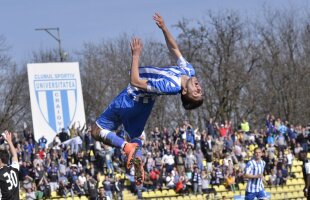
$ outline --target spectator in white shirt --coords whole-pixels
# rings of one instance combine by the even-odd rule
[[[291,173],[292,164],[294,159],[294,156],[289,148],[288,147],[288,152],[286,156],[287,158],[288,172]]]
[[[164,167],[165,166],[168,173],[172,171],[175,163],[174,156],[172,155],[170,150],[167,150],[167,153],[163,155],[165,156],[162,157],[162,162]]]

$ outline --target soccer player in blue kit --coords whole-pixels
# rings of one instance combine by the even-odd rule
[[[249,161],[248,162],[245,169],[244,177],[248,179],[247,183],[245,196],[245,200],[253,200],[256,198],[259,200],[267,199],[266,193],[264,190],[264,185],[263,185],[265,182],[263,173],[264,173],[265,168],[266,164],[264,160],[260,157],[262,157],[262,149],[258,147],[254,149],[254,158]]]
[[[163,18],[156,12],[153,18],[157,25],[163,32],[168,49],[177,59],[177,66],[172,66],[160,68],[151,66],[139,67],[139,61],[143,46],[141,40],[137,38],[133,38],[130,45],[131,46],[132,58],[130,78],[130,83],[112,102],[100,116],[96,119],[96,125],[92,127],[92,136],[97,140],[109,145],[120,148],[124,151],[127,157],[127,168],[130,169],[133,164],[135,171],[135,182],[137,186],[142,186],[144,179],[144,173],[141,150],[142,142],[140,138],[155,101],[155,97],[159,95],[174,95],[181,94],[181,98],[183,106],[186,110],[194,109],[200,106],[203,102],[203,96],[202,89],[195,75],[195,71],[190,63],[183,58],[176,42],[170,33],[164,22]],[[114,131],[122,124],[130,141],[128,142],[117,136]]]

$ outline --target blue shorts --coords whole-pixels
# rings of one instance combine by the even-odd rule
[[[97,118],[96,123],[100,128],[109,130],[114,132],[121,125],[123,125],[125,130],[128,134],[131,139],[137,138],[141,136],[154,104],[155,100],[150,100],[146,103],[134,101],[132,97],[128,95],[127,90],[128,89],[124,89],[112,102],[102,114]]]
[[[245,196],[245,200],[254,200],[255,198],[255,196],[258,200],[263,199],[265,199],[267,196],[264,190],[262,190],[258,192],[247,192],[246,190]]]

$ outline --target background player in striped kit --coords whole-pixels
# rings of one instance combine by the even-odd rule
[[[299,153],[299,159],[303,162],[302,167],[303,177],[305,184],[304,192],[304,196],[307,197],[308,200],[310,199],[310,192],[309,194],[310,186],[310,162],[308,158],[307,157],[307,151],[303,150],[300,152]]]
[[[262,150],[259,148],[255,148],[254,153],[254,158],[249,161],[248,162],[245,169],[244,177],[248,179],[246,190],[245,199],[247,200],[251,200],[255,199],[255,197],[258,199],[266,199],[266,194],[264,190],[264,181],[265,183],[263,172],[264,174],[265,165],[266,165],[265,161],[261,159],[262,155]]]
[[[175,95],[180,94],[184,109],[193,109],[199,107],[203,102],[203,98],[202,89],[195,75],[195,71],[190,63],[183,58],[177,44],[166,26],[162,17],[157,12],[153,17],[157,25],[162,31],[164,35],[168,49],[177,58],[177,66],[173,66],[161,68],[151,66],[143,67],[139,67],[139,61],[143,46],[141,40],[137,38],[133,38],[131,43],[132,59],[130,78],[130,83],[127,88],[122,91],[112,102],[108,107],[97,119],[96,124],[92,129],[92,134],[95,139],[116,147],[123,149],[127,156],[127,168],[135,167],[135,175],[136,185],[139,186],[143,183],[144,177],[144,173],[140,148],[142,144],[140,137],[144,129],[145,125],[153,107],[156,95]],[[117,129],[122,124],[129,137],[131,143],[128,143],[116,135],[113,131]]]

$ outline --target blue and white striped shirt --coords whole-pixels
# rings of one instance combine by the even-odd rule
[[[162,68],[150,66],[142,67],[139,68],[139,74],[141,79],[147,79],[147,90],[143,90],[133,86],[129,84],[127,88],[128,93],[134,100],[139,101],[142,99],[148,101],[145,99],[154,99],[158,95],[173,95],[177,94],[181,92],[181,76],[184,75],[191,77],[195,75],[195,72],[191,64],[182,57],[180,57],[177,62],[177,66],[165,67]]]
[[[255,175],[262,174],[263,174],[265,166],[265,161],[261,160],[258,162],[253,159],[247,163],[245,170],[245,174]],[[265,189],[263,183],[262,178],[255,178],[253,179],[249,179],[247,183],[246,191],[249,192],[253,193],[255,192],[259,192]]]

